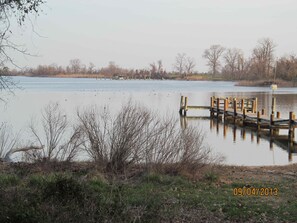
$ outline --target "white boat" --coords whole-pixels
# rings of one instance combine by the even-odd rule
[[[275,90],[277,90],[277,84],[271,84],[270,88],[274,91]]]

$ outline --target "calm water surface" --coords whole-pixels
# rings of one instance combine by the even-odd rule
[[[32,119],[39,120],[41,109],[50,102],[59,102],[63,109],[74,119],[77,108],[83,108],[92,105],[96,105],[100,107],[108,106],[112,112],[119,111],[122,105],[131,100],[141,104],[157,112],[162,115],[173,115],[179,118],[178,110],[181,95],[188,96],[190,105],[209,105],[210,96],[258,97],[258,109],[264,108],[270,112],[271,101],[272,97],[276,97],[277,104],[276,110],[281,112],[282,116],[287,117],[290,110],[297,112],[297,88],[288,89],[280,88],[273,93],[269,88],[247,87],[238,87],[232,82],[212,82],[208,81],[198,82],[187,81],[127,80],[103,80],[76,78],[44,78],[14,77],[21,89],[15,90],[15,96],[9,96],[7,104],[1,104],[1,122],[6,122],[12,125],[15,131],[20,131],[24,137],[27,133],[27,127]],[[297,162],[297,157],[293,152],[290,156],[286,147],[277,143],[270,142],[269,138],[267,139],[258,136],[251,131],[232,127],[234,126],[225,126],[220,123],[215,123],[209,120],[202,120],[188,120],[187,124],[196,126],[202,129],[205,135],[205,141],[212,149],[213,153],[224,155],[226,164],[249,165],[249,166],[262,165],[282,165]],[[201,116],[208,116],[209,111],[196,111],[187,114]]]

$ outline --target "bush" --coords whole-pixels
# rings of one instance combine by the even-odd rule
[[[83,198],[84,190],[83,186],[76,180],[71,177],[69,177],[61,175],[57,175],[53,180],[48,182],[44,187],[43,191],[44,197],[44,199],[52,199],[55,201],[63,202],[66,203],[73,200],[79,201]]]
[[[44,109],[42,113],[42,129],[43,134],[37,131],[35,126],[32,121],[30,126],[30,130],[32,134],[33,139],[31,144],[38,144],[41,149],[37,150],[30,150],[25,153],[25,159],[28,161],[50,161],[54,160],[63,161],[71,161],[74,159],[78,152],[82,143],[81,138],[81,134],[78,128],[74,128],[71,130],[69,130],[69,123],[67,119],[67,115],[62,112],[58,103],[49,103]],[[66,135],[70,133],[70,135]]]
[[[113,120],[108,109],[101,112],[97,109],[93,107],[83,112],[78,112],[78,116],[83,134],[84,138],[84,146],[85,150],[97,164],[103,167],[106,171],[114,173],[126,173],[128,168],[137,164],[144,167],[149,171],[154,170],[176,173],[182,171],[194,172],[206,164],[210,161],[210,149],[203,144],[203,134],[199,130],[192,128],[180,129],[178,121],[172,118],[163,120],[157,117],[149,110],[139,106],[128,103],[121,110]]]

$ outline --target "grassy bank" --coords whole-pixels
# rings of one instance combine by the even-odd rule
[[[293,222],[297,220],[297,201],[295,165],[284,167],[262,168],[250,168],[221,166],[207,167],[203,169],[194,177],[189,177],[165,174],[160,174],[135,171],[133,175],[125,176],[112,176],[107,173],[103,174],[93,163],[39,163],[35,164],[1,164],[0,185],[0,222],[227,222]],[[278,188],[278,195],[260,196],[234,196],[234,188],[243,188]]]

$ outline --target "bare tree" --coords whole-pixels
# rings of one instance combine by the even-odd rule
[[[151,78],[157,79],[161,79],[163,76],[163,65],[162,60],[158,60],[157,63],[154,62],[150,64],[150,70]]]
[[[150,64],[152,74],[153,73],[161,73],[163,71],[163,67],[162,60],[158,60],[157,63],[154,62]]]
[[[264,76],[266,79],[270,77],[273,63],[274,61],[274,52],[276,45],[272,40],[268,38],[263,38],[265,39],[260,39],[257,46],[253,49],[253,53],[252,58],[254,70],[255,74],[259,76]]]
[[[185,69],[185,74],[186,76],[192,73],[193,72],[196,65],[194,58],[190,57],[188,57],[186,58]]]
[[[94,72],[95,65],[91,62],[89,63],[88,72],[89,74],[93,74],[95,71]]]
[[[231,49],[227,49],[226,53],[224,54],[225,66],[224,70],[233,78],[231,79],[236,79],[236,75],[238,75],[240,74],[244,67],[244,58],[242,50],[235,48]]]
[[[219,68],[221,64],[220,63],[220,58],[223,53],[225,49],[225,48],[220,45],[213,45],[209,47],[211,48],[205,50],[203,56],[206,60],[207,58],[207,64],[211,69],[213,77],[214,75],[215,77],[218,72]]]
[[[31,144],[36,143],[43,148],[41,151],[35,151],[27,153],[27,158],[35,160],[63,160],[70,161],[74,158],[83,142],[81,135],[80,128],[74,127],[70,135],[69,139],[67,139],[67,130],[69,130],[69,123],[66,115],[62,113],[60,109],[59,104],[55,103],[50,103],[44,110],[42,114],[42,129],[44,134],[40,134],[35,125],[31,122],[30,129],[34,140]]]
[[[80,73],[82,68],[82,64],[80,60],[81,59],[74,59],[70,60],[70,68],[72,73],[76,74]]]
[[[297,57],[294,55],[290,55],[285,57],[280,58],[277,62],[276,71],[276,76],[285,80],[287,80],[294,81],[294,84],[296,84],[297,78]]]
[[[178,53],[175,59],[174,69],[176,70],[181,77],[184,77],[185,68],[186,60],[186,54],[184,53]]]
[[[8,55],[8,50],[27,54],[26,50],[11,40],[12,32],[11,25],[11,21],[14,16],[19,25],[23,25],[27,17],[31,14],[37,14],[40,10],[40,5],[46,1],[44,0],[1,0],[0,3],[0,64],[0,90],[7,90],[11,91],[15,85],[11,78],[6,77],[8,70],[6,66],[8,64],[15,64],[12,57]]]

